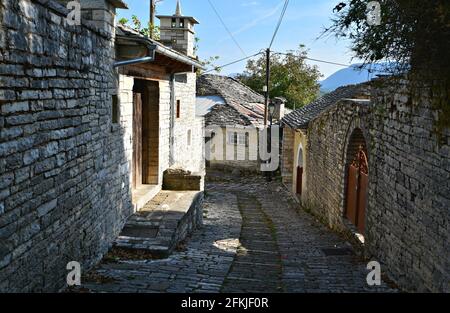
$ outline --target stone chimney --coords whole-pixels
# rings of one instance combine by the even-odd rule
[[[82,19],[87,20],[92,22],[99,28],[113,35],[115,34],[116,19],[116,9],[128,9],[127,5],[124,1],[120,0],[77,0],[81,6],[81,15]],[[57,0],[65,6],[72,0]]]
[[[177,51],[190,57],[195,57],[195,35],[194,26],[199,23],[194,17],[188,16],[184,16],[182,13],[180,0],[178,0],[176,9],[174,15],[159,15],[156,17],[160,19],[160,42],[165,45]]]
[[[276,97],[272,100],[275,106],[274,113],[273,115],[274,119],[279,121],[284,117],[285,113],[285,107],[286,99],[281,97]]]

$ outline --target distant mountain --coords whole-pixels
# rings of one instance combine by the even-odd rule
[[[362,64],[355,64],[347,68],[342,69],[333,74],[326,79],[320,82],[321,88],[321,93],[327,93],[333,91],[339,87],[352,84],[357,84],[369,81],[377,76],[377,75],[386,74],[386,68],[392,66],[387,63],[372,64],[371,67],[365,66],[361,69]]]
[[[241,73],[231,73],[226,76],[233,78],[236,78],[241,75],[243,74]]]

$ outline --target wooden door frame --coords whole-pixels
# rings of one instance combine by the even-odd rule
[[[140,135],[140,145],[136,145],[134,138],[133,141],[133,153],[134,159],[140,159],[141,165],[132,164],[133,174],[133,183],[136,188],[140,185],[158,185],[160,177],[159,169],[160,163],[159,163],[160,133],[159,127],[160,109],[160,92],[159,83],[154,81],[135,79],[133,90],[133,138]],[[137,101],[135,98],[137,94],[141,94],[141,122],[137,121],[135,116]],[[141,177],[141,184],[139,184],[139,180],[136,175]],[[140,132],[135,128],[140,126]],[[135,150],[140,148],[140,152]]]
[[[132,152],[132,188],[135,190],[142,186],[143,182],[142,174],[143,169],[142,154],[143,156],[142,138],[143,128],[142,130],[143,117],[142,115],[143,111],[143,107],[142,94],[137,92],[133,92],[133,116],[132,131],[133,135]]]

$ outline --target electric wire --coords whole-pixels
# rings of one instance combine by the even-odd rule
[[[228,33],[238,48],[239,48],[243,55],[247,57],[247,55],[235,38],[233,34],[229,29],[225,23],[221,16],[214,5],[211,0],[208,0],[209,3],[211,7],[215,13],[225,29]]]

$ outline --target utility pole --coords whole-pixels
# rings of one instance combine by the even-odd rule
[[[266,144],[268,144],[268,148],[270,153],[271,147],[271,141],[270,143],[271,138],[271,134],[267,131],[269,112],[270,90],[269,86],[270,80],[270,48],[266,49],[266,76],[265,95],[265,99],[264,120],[264,125],[265,129],[267,132]],[[264,172],[264,175],[269,182],[270,180],[270,173],[268,172]],[[266,159],[266,165],[268,165],[270,161]]]
[[[268,111],[269,99],[270,95],[269,93],[270,73],[270,49],[269,47],[266,51],[266,77],[265,96],[265,101],[264,120],[264,126],[267,126],[268,120]]]
[[[155,4],[155,0],[150,0],[150,23],[149,27],[150,27],[149,33],[150,35],[150,39],[153,39],[154,37],[155,13],[156,8]]]

